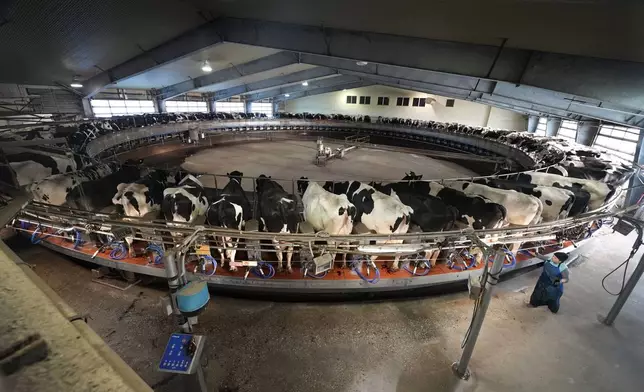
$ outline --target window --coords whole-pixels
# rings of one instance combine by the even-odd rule
[[[215,102],[215,112],[236,113],[245,113],[245,107],[244,102]]]
[[[388,106],[389,104],[389,97],[378,97],[377,104],[378,105],[384,106]]]
[[[413,101],[412,106],[417,107],[424,107],[426,103],[426,98],[413,98]]]
[[[357,102],[357,96],[347,96],[346,99],[346,103],[349,104],[356,104]]]
[[[578,123],[575,121],[564,120],[561,124],[560,128],[557,135],[561,137],[569,139],[575,142],[577,131]]]
[[[611,125],[601,125],[599,134],[596,139],[595,146],[608,150],[608,152],[613,154],[628,161],[633,161],[634,157],[640,130],[636,128],[628,128],[623,126]]]
[[[370,96],[360,96],[360,104],[367,105],[371,104],[370,103]]]
[[[547,118],[545,117],[540,117],[539,120],[535,134],[535,136],[544,136],[544,138],[546,134],[547,122]]]
[[[453,99],[447,99],[446,101],[446,105],[444,106],[449,107],[454,107],[455,103],[455,100]]]
[[[251,105],[251,112],[254,113],[261,113],[266,114],[267,117],[272,117],[273,115],[273,104],[270,102],[252,102]]]
[[[96,117],[107,117],[138,114],[151,113],[155,113],[153,101],[149,100],[91,100],[92,111]]]
[[[409,101],[411,100],[407,97],[398,97],[397,100],[397,106],[409,106]]]
[[[170,113],[175,113],[198,112],[207,112],[208,110],[206,102],[200,101],[166,101],[166,111]]]

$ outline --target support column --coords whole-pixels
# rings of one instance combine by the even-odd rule
[[[534,115],[530,115],[528,118],[528,122],[527,131],[529,133],[535,133],[537,129],[539,121],[539,116]]]
[[[251,107],[252,103],[251,101],[245,101],[245,113],[251,113],[252,111]]]
[[[626,196],[626,205],[629,206],[637,203],[640,198],[644,193],[644,182],[640,181],[640,176],[634,175],[629,182],[629,189]],[[644,165],[644,131],[640,131],[637,145],[635,153],[635,163],[639,165]]]
[[[89,98],[83,98],[82,101],[82,103],[84,115],[87,118],[92,118],[95,116],[94,115]]]
[[[273,108],[273,115],[277,114],[279,111],[279,102],[274,101],[272,102]]]
[[[579,122],[578,125],[576,138],[575,142],[588,146],[592,146],[596,138],[599,133],[600,126],[600,122],[597,120],[585,120]]]
[[[559,118],[548,118],[547,122],[546,135],[548,137],[552,137],[557,136],[562,120]]]
[[[164,100],[158,97],[154,99],[155,105],[158,113],[167,113],[166,104]]]
[[[208,109],[210,113],[216,113],[216,107],[215,100],[211,98],[208,98],[207,101],[208,105]]]

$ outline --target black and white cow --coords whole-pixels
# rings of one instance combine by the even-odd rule
[[[453,228],[459,215],[458,210],[454,207],[447,204],[440,199],[427,193],[418,192],[415,186],[408,182],[399,182],[384,185],[377,183],[369,184],[377,190],[387,195],[398,198],[404,204],[412,208],[414,212],[411,216],[411,222],[419,226],[421,230],[427,232],[449,230]]]
[[[127,162],[118,170],[99,179],[88,181],[74,188],[67,194],[65,204],[72,208],[89,211],[100,211],[112,205],[112,197],[117,188],[120,183],[133,181],[141,177],[142,172],[139,166],[134,164]]]
[[[33,196],[33,200],[39,202],[59,206],[65,203],[66,197],[74,188],[83,183],[88,181],[97,180],[106,176],[119,169],[119,164],[115,162],[104,163],[86,167],[82,170],[71,173],[59,174],[51,176],[41,181],[32,184],[30,189]]]
[[[349,200],[356,208],[356,217],[354,221],[363,223],[368,229],[374,231],[378,234],[403,234],[408,231],[411,221],[411,216],[414,212],[412,208],[401,202],[400,199],[387,195],[366,184],[356,181],[350,181],[333,183],[329,181],[325,184],[324,188],[336,194],[346,194]],[[391,269],[395,271],[399,269],[399,262],[400,256],[395,256]],[[401,244],[404,240],[384,240],[377,243],[390,244]],[[372,256],[370,260],[374,261],[378,256]]]
[[[468,227],[478,230],[498,228],[502,227],[506,225],[506,210],[504,206],[493,202],[480,196],[469,196],[458,190],[447,187],[435,182],[427,181],[422,181],[422,175],[417,175],[413,172],[409,172],[402,180],[407,181],[409,186],[416,190],[417,193],[436,197],[441,200],[446,204],[455,208],[458,212],[458,222]]]
[[[206,220],[209,225],[232,229],[243,230],[247,220],[252,219],[252,206],[247,197],[246,193],[240,184],[244,173],[238,171],[234,171],[227,174],[229,178],[228,184],[222,190],[217,200],[209,205],[206,214]],[[221,260],[222,267],[227,258],[232,264],[234,262],[239,239],[225,236],[215,238],[223,248],[220,252],[222,260]],[[235,271],[236,267],[230,263],[230,270]]]
[[[297,233],[299,220],[295,200],[277,182],[273,181],[268,177],[262,174],[256,180],[256,188],[258,200],[258,215],[260,219],[260,230],[277,233]],[[278,240],[273,240],[278,261],[278,270],[283,270],[283,259],[282,248]],[[286,246],[287,262],[287,269],[289,273],[292,272],[291,263],[293,252],[293,246]]]
[[[161,209],[166,221],[171,222],[192,223],[199,217],[205,216],[208,206],[208,200],[202,184],[197,178],[189,174],[184,177],[175,187],[167,188],[163,192],[163,199]]]
[[[542,202],[543,210],[541,214],[544,222],[549,222],[568,217],[571,210],[575,202],[575,196],[573,192],[565,189],[547,186],[541,186],[530,184],[524,184],[506,180],[494,179],[483,179],[474,181],[475,183],[486,185],[490,187],[499,189],[512,190],[536,197]]]
[[[71,172],[77,169],[77,161],[72,157],[68,157],[63,155],[53,154],[35,150],[31,151],[26,150],[23,152],[13,153],[6,156],[8,162],[15,173],[19,186],[25,186],[44,179],[52,175]],[[2,179],[6,181],[4,173]]]
[[[536,197],[518,192],[514,190],[499,189],[480,184],[464,181],[450,181],[445,184],[450,187],[461,191],[468,195],[476,195],[481,196],[496,203],[504,206],[506,210],[506,219],[510,224],[519,225],[531,225],[539,223],[542,219],[543,203]]]
[[[597,181],[562,176],[554,174],[538,172],[530,172],[528,173],[520,173],[517,177],[517,182],[547,186],[552,186],[570,190],[579,189],[587,191],[590,195],[590,199],[588,206],[591,211],[599,208],[607,201],[611,198],[615,191],[615,187],[605,183]]]
[[[323,232],[333,235],[348,235],[352,233],[354,219],[356,215],[356,207],[350,202],[345,194],[337,195],[326,190],[316,182],[310,181],[304,176],[298,182],[298,190],[302,197],[304,219],[313,227],[316,232]],[[343,268],[346,268],[346,253],[343,253]],[[337,242],[330,240],[326,242],[333,248]],[[343,247],[346,243],[340,243],[337,248]],[[335,260],[335,254],[331,255]]]

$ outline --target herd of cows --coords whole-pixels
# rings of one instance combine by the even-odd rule
[[[236,171],[227,174],[229,181],[223,189],[205,188],[197,176],[148,169],[133,160],[123,163],[107,162],[81,167],[85,163],[80,161],[70,170],[55,164],[57,172],[41,166],[41,176],[37,175],[39,161],[30,161],[29,175],[20,172],[25,166],[11,165],[38,202],[92,211],[108,211],[116,207],[125,218],[140,217],[190,223],[200,219],[213,226],[242,230],[249,219],[258,219],[262,231],[281,233],[296,233],[301,220],[308,222],[315,231],[336,235],[352,234],[359,224],[367,230],[379,234],[402,234],[413,228],[428,232],[449,230],[457,228],[489,229],[510,226],[524,226],[571,217],[601,207],[634,173],[631,166],[609,158],[597,150],[556,139],[539,138],[523,132],[514,132],[432,122],[414,122],[406,125],[467,134],[496,140],[522,150],[531,156],[539,166],[560,163],[556,173],[528,172],[505,178],[501,176],[470,181],[423,181],[421,176],[411,172],[395,183],[365,183],[354,181],[315,183],[302,178],[298,181],[298,195],[291,195],[269,177],[262,175],[255,180],[255,192],[249,193],[240,186],[243,173]],[[136,126],[198,119],[198,114],[187,115],[179,121],[177,115],[138,115],[76,125],[75,131],[67,136],[72,145],[82,139],[78,132],[86,136],[82,144],[105,133]],[[238,238],[215,238],[222,250],[220,258],[234,262]],[[278,268],[282,269],[284,251],[286,255],[286,267],[290,272],[293,248],[275,241]],[[372,122],[367,116],[350,118],[303,114],[298,118]],[[22,134],[29,138],[45,137],[40,131],[30,130]],[[331,243],[333,249],[340,249],[348,244]],[[391,268],[397,270],[400,261],[396,258]],[[390,119],[378,118],[378,122],[391,123]],[[131,251],[133,238],[127,238]]]

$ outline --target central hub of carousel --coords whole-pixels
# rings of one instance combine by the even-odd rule
[[[523,269],[542,262],[534,253],[572,252],[608,220],[626,210],[617,208],[625,184],[637,169],[599,150],[560,139],[539,137],[528,133],[432,122],[362,117],[281,114],[276,118],[218,118],[215,114],[136,116],[14,130],[15,138],[28,132],[46,133],[55,140],[66,140],[56,164],[66,156],[77,170],[41,176],[28,184],[24,167],[12,164],[14,177],[33,198],[17,215],[10,226],[30,238],[31,242],[92,263],[131,274],[167,278],[178,287],[197,280],[217,289],[262,295],[269,294],[324,296],[357,293],[406,294],[424,290],[442,291],[456,284],[462,287],[482,273],[500,248],[506,255],[503,273]],[[316,146],[311,153],[311,163],[323,166],[330,160],[341,160],[350,165],[352,151],[363,148],[389,150],[451,160],[484,176],[430,180],[412,172],[401,173],[401,178],[378,182],[297,178],[272,178],[270,173],[253,178],[236,171],[219,175],[194,173],[139,163],[140,153],[153,147],[191,151],[208,146],[253,141],[308,140]]]

